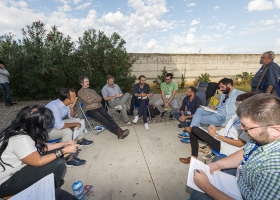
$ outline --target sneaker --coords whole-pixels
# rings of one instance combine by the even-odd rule
[[[78,147],[89,146],[93,144],[93,141],[90,141],[83,138],[81,142],[80,142],[77,141],[77,144],[81,145]]]
[[[115,109],[119,111],[122,110],[122,106],[120,105],[118,105],[114,107]]]
[[[127,126],[131,126],[132,124],[129,120],[126,124]]]
[[[189,138],[190,137],[188,132],[184,132],[180,134],[178,134],[179,139],[180,138]]]
[[[174,115],[170,114],[169,119],[172,120],[173,120],[173,116]]]
[[[147,131],[149,131],[149,128],[148,123],[145,123],[144,126]]]
[[[133,123],[137,124],[138,120],[139,120],[139,116],[138,115],[134,118]]]
[[[79,167],[83,166],[86,162],[86,161],[75,159],[77,158],[72,158],[72,160],[66,162],[66,166],[69,167]]]
[[[186,138],[179,140],[183,143],[190,143],[190,139],[189,138]]]
[[[78,158],[79,157],[75,157],[75,159],[79,161],[86,162],[86,160]]]
[[[164,118],[165,112],[162,112],[161,114],[161,118]]]

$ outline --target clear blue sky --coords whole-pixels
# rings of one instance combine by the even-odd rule
[[[272,50],[279,54],[280,46],[280,0],[104,0],[100,1],[90,0],[1,0],[0,5],[1,16],[0,19],[0,35],[11,32],[16,34],[17,38],[21,38],[21,29],[29,25],[34,21],[40,20],[46,24],[46,28],[50,30],[51,25],[56,25],[60,31],[69,36],[75,41],[86,30],[92,28],[103,31],[108,35],[115,31],[119,33],[127,42],[126,47],[128,52],[139,53],[250,53],[256,53],[260,54],[265,51]]]

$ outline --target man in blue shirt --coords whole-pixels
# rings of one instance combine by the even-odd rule
[[[250,84],[251,87],[253,92],[262,93],[275,94],[276,96],[275,88],[279,81],[280,71],[280,67],[273,61],[275,57],[275,55],[273,51],[268,51],[263,53],[260,60],[260,64],[262,64],[262,66],[255,75]],[[259,82],[261,78],[263,73],[265,73],[261,82],[259,85],[259,88],[257,88]]]
[[[50,140],[61,138],[62,142],[67,142],[73,140],[73,131],[70,129],[77,127],[78,129],[81,128],[80,118],[75,118],[76,114],[74,108],[74,106],[77,100],[76,94],[74,90],[72,89],[66,88],[62,88],[60,91],[60,95],[59,99],[54,100],[47,104],[45,107],[49,108],[53,113],[53,118],[52,122],[48,126],[48,131]],[[94,142],[92,141],[86,140],[83,135],[83,131],[81,131],[77,138],[77,142],[80,146],[80,147],[84,146],[88,146],[92,144]],[[69,119],[64,119],[66,117]]]
[[[183,100],[182,106],[181,107],[179,111],[174,111],[173,113],[174,117],[181,123],[177,126],[180,128],[184,128],[189,125],[191,121],[194,114],[199,107],[202,103],[201,99],[197,96],[195,95],[196,93],[196,89],[194,86],[190,86],[187,90],[186,92],[186,96]],[[186,108],[187,106],[187,110],[186,112]]]

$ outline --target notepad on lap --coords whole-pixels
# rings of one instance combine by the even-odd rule
[[[217,111],[205,106],[200,106],[201,108],[207,111],[215,113],[219,113]]]
[[[236,178],[236,177],[226,173],[219,171],[215,171],[213,175],[210,174],[210,170],[209,166],[194,158],[191,158],[188,175],[187,184],[190,187],[196,190],[205,193],[197,187],[194,182],[193,178],[195,169],[202,170],[205,172],[209,179],[210,183],[218,189],[226,194],[231,197],[238,200],[242,200],[242,197],[237,185]]]

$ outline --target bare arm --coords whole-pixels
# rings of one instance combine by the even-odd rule
[[[177,92],[177,90],[173,90],[172,93],[172,94],[167,103],[169,104],[173,99]]]
[[[270,94],[274,87],[272,85],[268,85],[267,89],[265,93],[266,93]]]
[[[163,101],[164,104],[166,101],[165,94],[164,90],[161,90],[161,97]]]
[[[245,141],[242,140],[238,138],[237,140],[224,137],[225,136],[218,135],[216,138],[231,145],[238,147],[241,147],[245,145]]]

